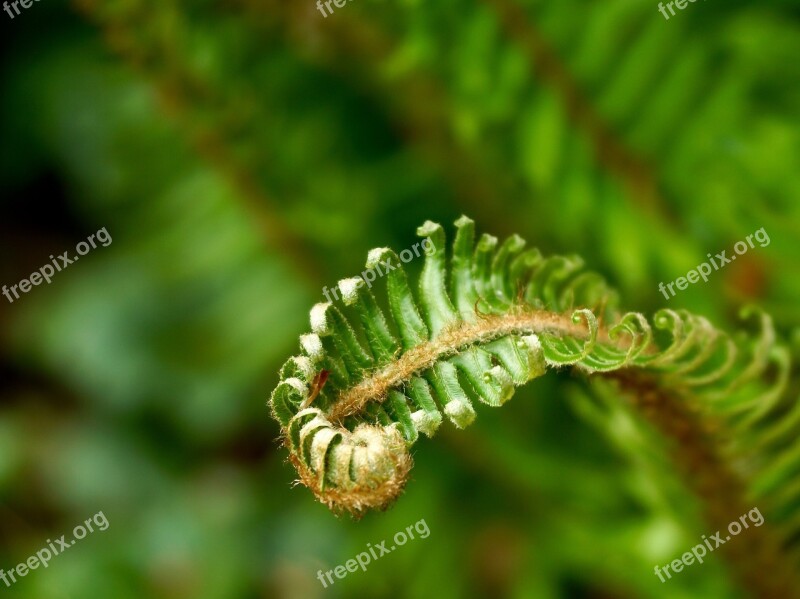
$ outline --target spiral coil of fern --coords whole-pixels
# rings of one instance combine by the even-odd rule
[[[461,429],[475,420],[475,401],[498,407],[512,397],[515,388],[544,373],[547,367],[571,366],[588,373],[606,373],[634,367],[658,374],[673,387],[683,388],[708,401],[710,410],[736,406],[737,421],[752,423],[765,418],[781,399],[787,381],[788,357],[776,343],[769,316],[748,308],[742,315],[757,318],[762,332],[756,337],[735,339],[713,327],[705,318],[680,310],[660,310],[651,323],[640,313],[618,313],[616,295],[597,274],[583,271],[583,261],[575,256],[543,257],[537,249],[525,249],[525,240],[513,235],[502,243],[486,233],[476,241],[473,220],[463,216],[455,222],[456,233],[448,263],[444,228],[428,220],[416,233],[431,240],[437,251],[425,256],[417,301],[398,255],[386,247],[369,251],[366,268],[382,264],[393,267],[385,276],[387,312],[359,278],[344,279],[338,283],[348,315],[331,303],[319,303],[311,311],[311,333],[301,337],[301,355],[288,359],[270,403],[303,484],[332,509],[361,513],[368,509],[385,507],[401,493],[412,461],[407,449],[422,433],[431,437],[445,418]],[[323,369],[331,375],[311,407],[306,407],[315,377]],[[792,429],[771,422],[773,442],[783,442]]]

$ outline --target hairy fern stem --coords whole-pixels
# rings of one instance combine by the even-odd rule
[[[589,328],[575,323],[570,314],[560,314],[539,310],[525,310],[521,308],[504,315],[483,315],[477,322],[471,323],[462,322],[444,330],[433,340],[422,343],[402,355],[379,371],[372,374],[355,386],[344,391],[330,408],[329,415],[334,422],[341,422],[345,417],[361,412],[370,401],[383,402],[389,390],[409,380],[411,376],[432,366],[441,359],[458,354],[462,350],[476,344],[488,342],[509,335],[528,335],[545,333],[578,339],[589,338]],[[601,329],[602,335],[607,338],[607,332]]]

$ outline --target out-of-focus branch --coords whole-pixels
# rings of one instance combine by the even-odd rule
[[[298,55],[313,64],[344,77],[354,86],[379,99],[382,107],[387,110],[397,129],[415,151],[442,173],[456,193],[461,208],[499,234],[511,234],[509,220],[503,215],[502,207],[509,206],[508,198],[523,196],[523,192],[511,177],[466,148],[457,140],[448,126],[451,110],[447,92],[435,78],[421,70],[389,80],[384,75],[384,66],[396,48],[393,39],[377,26],[367,22],[352,12],[323,20],[312,4],[278,2],[274,0],[230,0],[247,13],[249,22],[270,32],[280,32]]]
[[[675,218],[660,195],[657,182],[650,166],[619,139],[611,128],[581,91],[579,86],[560,60],[556,53],[533,22],[522,6],[512,0],[485,0],[493,8],[509,36],[523,48],[533,66],[536,75],[554,89],[574,124],[582,130],[591,142],[596,161],[623,183],[631,197],[644,209],[663,220],[673,222]]]
[[[188,69],[183,68],[180,55],[174,48],[152,44],[143,47],[137,40],[136,33],[146,27],[149,16],[146,11],[112,17],[103,16],[96,0],[75,0],[74,4],[79,11],[103,30],[104,38],[110,49],[150,82],[160,94],[163,108],[167,114],[183,131],[197,153],[232,184],[242,207],[253,219],[264,243],[270,250],[283,256],[313,285],[322,285],[322,275],[309,254],[306,245],[283,220],[274,199],[253,176],[248,169],[243,167],[235,158],[223,127],[196,124],[189,116],[193,102],[217,100],[218,93],[192,76]],[[168,38],[160,38],[161,42],[168,43]]]
[[[668,389],[651,376],[631,370],[622,370],[603,376],[616,382],[632,403],[672,444],[672,459],[680,471],[686,484],[702,501],[706,523],[717,530],[724,530],[752,506],[747,502],[746,485],[730,467],[729,462],[718,451],[719,442],[714,439],[720,433],[711,427],[710,421],[700,419],[679,393]],[[732,567],[734,576],[756,597],[770,599],[797,598],[799,585],[792,560],[781,547],[780,541],[769,522],[765,525],[748,530],[748,543],[732,542],[724,545],[720,550]]]

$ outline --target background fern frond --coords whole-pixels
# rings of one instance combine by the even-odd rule
[[[0,281],[10,287],[92,231],[106,225],[115,242],[13,304],[0,297],[0,561],[10,566],[102,507],[113,524],[109,533],[70,552],[70,564],[32,573],[12,591],[25,599],[60,599],[61,595],[213,599],[243,596],[421,596],[434,587],[444,598],[589,596],[738,599],[744,586],[758,597],[780,596],[781,572],[793,571],[799,546],[797,429],[800,422],[800,266],[798,9],[784,0],[748,3],[698,2],[665,23],[653,3],[624,0],[532,0],[351,2],[325,19],[310,2],[78,0],[35,4],[13,19],[5,17],[0,178],[3,188]],[[387,275],[371,287],[345,282],[333,311],[321,311],[323,330],[345,328],[342,338],[311,332],[296,341],[323,286],[363,269],[363,251],[374,247],[372,267],[412,244],[407,234],[426,219],[448,224],[463,212],[478,220],[458,226],[442,289],[435,263],[424,274],[439,291],[432,301],[418,294],[423,259],[409,262],[394,305]],[[334,506],[349,500],[359,514],[397,494],[412,452],[415,477],[391,512],[341,520],[292,488],[285,450],[269,442],[287,427],[263,415],[263,391],[293,378],[281,401],[287,425],[296,414],[297,465]],[[728,570],[720,552],[664,584],[651,571],[757,504],[766,516],[765,535],[752,529],[737,538]],[[513,331],[430,357],[440,364],[409,373],[415,348],[469,326],[491,326],[566,306],[549,332]],[[325,591],[313,576],[424,516],[433,534]],[[657,288],[763,226],[772,241],[665,302]],[[336,452],[331,479],[351,478],[342,490],[316,474]],[[404,369],[377,386],[371,375],[400,360]],[[740,326],[739,307],[754,303],[769,313],[752,312]],[[559,372],[543,377],[545,351]],[[386,393],[362,404],[366,388]],[[388,456],[385,469],[370,462],[378,454]]]

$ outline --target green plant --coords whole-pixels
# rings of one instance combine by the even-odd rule
[[[440,225],[428,221],[416,232],[430,238],[437,251],[426,256],[416,301],[397,254],[385,247],[370,251],[366,268],[394,266],[385,277],[389,317],[361,278],[344,279],[338,284],[350,318],[330,302],[317,304],[311,311],[312,333],[300,337],[302,355],[290,358],[281,370],[281,381],[271,396],[271,405],[302,483],[331,509],[360,515],[369,508],[384,508],[402,492],[412,462],[407,449],[422,433],[432,437],[446,416],[459,429],[475,419],[474,400],[497,407],[512,397],[515,388],[553,368],[569,367],[607,380],[665,435],[676,440],[674,455],[689,484],[705,502],[708,522],[720,528],[738,516],[751,500],[787,481],[800,462],[795,440],[800,426],[800,403],[791,403],[786,395],[790,361],[788,350],[776,341],[769,316],[750,307],[742,313],[759,321],[759,334],[732,337],[714,328],[705,318],[680,310],[660,310],[651,323],[639,313],[617,311],[617,297],[598,274],[583,271],[580,257],[544,257],[515,235],[501,243],[486,233],[475,243],[474,221],[465,217],[458,219],[449,267],[445,252],[445,233]],[[780,575],[763,581],[763,572],[781,556],[781,539],[765,532],[753,540],[741,575],[750,586],[772,594],[793,587]],[[797,522],[792,493],[783,493],[782,502],[769,500],[773,518]]]

